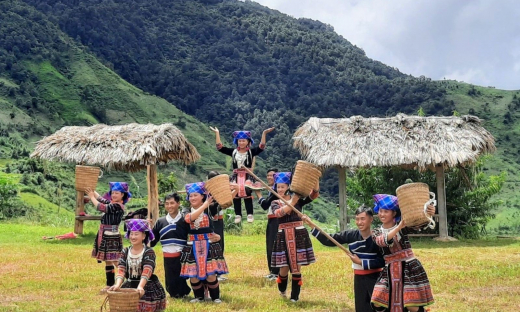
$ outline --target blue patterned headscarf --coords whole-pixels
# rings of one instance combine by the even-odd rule
[[[277,184],[279,183],[283,183],[289,185],[291,182],[291,172],[277,172],[273,175],[274,181],[274,186],[273,188],[276,192],[277,188]]]
[[[204,195],[207,193],[205,187],[205,183],[203,182],[195,182],[197,183],[193,183],[187,184],[186,183],[185,188],[187,195],[186,199],[189,200],[189,195],[192,193],[198,193],[202,195]]]
[[[238,140],[241,139],[248,139],[252,145],[254,144],[254,140],[252,138],[251,133],[252,132],[243,130],[241,131],[237,131],[233,132],[233,139],[234,137],[233,143],[234,145],[238,145]]]
[[[114,191],[118,191],[122,193],[128,195],[125,197],[124,195],[123,199],[123,203],[126,204],[128,201],[132,196],[133,195],[129,192],[129,188],[127,183],[125,182],[109,182],[109,192],[103,195],[102,197],[110,201],[112,201],[111,192]]]
[[[125,238],[129,238],[131,230],[132,231],[137,231],[145,233],[148,232],[149,237],[148,235],[150,241],[154,241],[155,237],[148,221],[143,219],[130,219],[127,223],[127,234],[126,232]]]
[[[379,209],[380,209],[390,210],[398,212],[396,213],[395,222],[399,222],[401,218],[401,214],[398,202],[398,198],[396,196],[385,194],[377,194],[373,196],[375,204],[373,210],[376,215],[379,211]]]

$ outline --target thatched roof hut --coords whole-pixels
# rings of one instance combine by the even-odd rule
[[[132,124],[111,126],[100,124],[89,127],[73,126],[65,127],[39,141],[31,157],[57,161],[88,165],[98,165],[107,169],[135,172],[145,169],[149,165],[164,164],[175,159],[187,165],[200,159],[200,155],[195,148],[173,124],[156,125],[148,124]]]
[[[481,124],[480,118],[474,116],[450,117],[422,117],[399,114],[395,117],[383,118],[364,118],[360,116],[339,119],[325,118],[321,119],[313,117],[297,129],[293,137],[294,147],[300,150],[303,158],[317,165],[326,167],[337,166],[348,168],[353,168],[379,166],[396,166],[415,167],[421,170],[428,168],[433,169],[438,165],[449,167],[471,163],[475,161],[480,154],[495,151],[494,138]]]
[[[159,216],[158,199],[157,165],[166,163],[173,160],[179,161],[185,164],[190,164],[200,159],[200,155],[195,148],[173,124],[156,125],[148,124],[134,124],[111,126],[100,124],[89,127],[72,126],[64,127],[55,133],[39,141],[31,157],[56,161],[69,162],[84,165],[95,165],[110,169],[133,172],[147,169],[148,197],[148,207],[149,214],[155,222]],[[83,190],[77,190],[77,195],[75,233],[83,234],[83,220],[94,220],[93,216],[81,216],[84,211]]]
[[[448,239],[446,205],[445,200],[444,169],[455,166],[472,164],[482,153],[490,153],[496,151],[494,136],[481,126],[481,120],[476,116],[448,117],[424,117],[399,114],[394,117],[382,118],[364,118],[360,116],[337,119],[313,117],[297,129],[293,137],[294,147],[298,149],[305,160],[322,167],[336,166],[339,170],[340,222],[341,229],[345,229],[348,223],[346,207],[346,168],[353,169],[363,167],[380,167],[397,166],[422,170],[429,169],[436,171],[439,220],[439,235],[441,240]]]

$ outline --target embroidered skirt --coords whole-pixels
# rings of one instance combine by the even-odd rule
[[[96,258],[99,261],[118,261],[122,254],[123,247],[123,243],[121,234],[107,234],[105,231],[101,230],[97,233],[92,252],[92,257]]]
[[[139,312],[153,312],[164,311],[166,308],[166,304],[167,300],[165,291],[162,285],[158,279],[154,274],[151,279],[147,282],[144,288],[145,292],[143,296],[139,299],[139,306],[137,310]],[[139,285],[139,281],[132,281],[126,280],[120,288],[135,288]]]
[[[308,232],[305,228],[286,228],[278,232],[274,244],[271,259],[271,267],[280,267],[289,266],[292,273],[299,273],[297,265],[308,265],[316,261],[311,241]]]
[[[374,288],[372,295],[371,302],[387,308],[391,311],[403,311],[402,307],[411,307],[426,306],[434,303],[434,300],[429,281],[425,271],[422,265],[418,259],[411,259],[413,260],[395,262],[385,266]],[[391,283],[388,281],[395,281]]]
[[[180,277],[190,278],[193,277],[204,281],[208,276],[218,274],[228,274],[229,272],[223,254],[221,247],[219,243],[210,243],[206,240],[200,240],[196,241],[193,241],[193,245],[188,245],[183,248],[181,259],[181,270]]]

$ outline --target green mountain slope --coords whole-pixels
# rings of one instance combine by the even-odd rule
[[[518,189],[520,185],[520,179],[517,175],[520,171],[520,111],[520,91],[508,91],[485,87],[474,86],[469,84],[450,81],[438,82],[445,87],[447,92],[446,99],[454,101],[457,111],[462,114],[470,114],[478,116],[484,120],[483,126],[493,134],[496,140],[497,150],[487,165],[487,171],[495,174],[502,171],[506,171],[508,175],[507,181],[500,194],[493,199],[501,202],[496,218],[488,223],[487,230],[502,233],[520,233],[520,193]]]
[[[126,80],[144,90],[167,99],[185,112],[205,122],[218,125],[225,137],[229,138],[232,131],[244,128],[252,131],[257,139],[265,127],[276,126],[277,130],[270,136],[268,144],[274,151],[260,155],[269,165],[289,169],[298,157],[298,153],[292,148],[291,139],[294,130],[311,116],[336,117],[355,115],[378,116],[400,112],[413,113],[421,106],[429,114],[450,114],[455,107],[444,99],[444,89],[427,79],[415,78],[367,57],[363,51],[335,33],[330,25],[307,19],[296,19],[250,1],[243,2],[238,0],[210,1],[129,0],[60,2],[48,0],[23,0],[49,16],[65,32],[89,48]],[[337,176],[328,176],[323,182],[323,190],[337,194]]]
[[[64,34],[43,15],[20,1],[0,2],[0,67],[7,69],[0,77],[0,116],[2,137],[0,143],[3,158],[10,158],[12,152],[19,153],[25,141],[33,142],[42,136],[47,135],[66,125],[89,125],[100,122],[111,124],[121,124],[134,122],[161,124],[169,121],[179,127],[204,157],[191,171],[200,175],[203,170],[226,168],[225,158],[214,149],[214,135],[206,125],[178,110],[175,106],[163,99],[147,94],[125,81]]]

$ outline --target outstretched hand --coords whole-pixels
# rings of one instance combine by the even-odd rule
[[[266,134],[271,132],[275,130],[275,127],[271,127],[271,128],[266,129],[262,132]]]
[[[90,188],[85,188],[85,192],[89,197],[94,198],[95,198],[95,194],[93,190]]]
[[[301,217],[302,221],[306,224],[310,226],[312,226],[310,218],[306,215],[304,213]]]
[[[218,133],[219,133],[219,129],[216,127],[211,127],[210,125],[210,128],[213,132]]]

